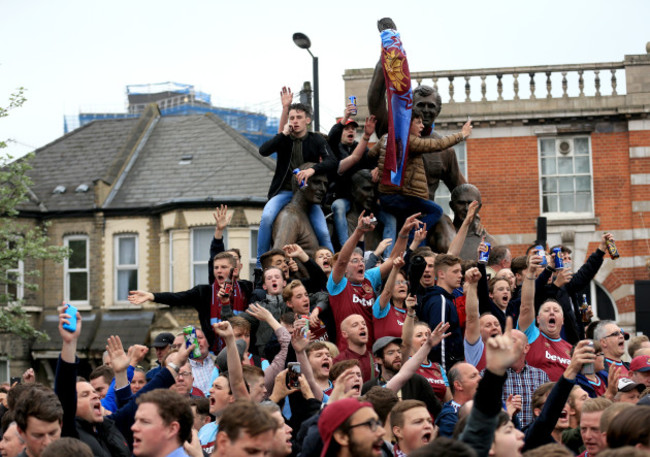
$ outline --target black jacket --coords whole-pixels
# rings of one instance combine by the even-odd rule
[[[259,149],[261,155],[266,157],[277,152],[277,162],[275,171],[268,194],[269,199],[276,195],[281,189],[285,178],[291,174],[290,165],[293,141],[290,137],[280,133],[263,144]],[[302,144],[303,163],[312,162],[316,164],[312,167],[317,174],[328,174],[335,170],[337,162],[324,137],[318,133],[308,132]]]

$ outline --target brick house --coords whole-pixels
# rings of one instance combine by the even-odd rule
[[[413,85],[423,84],[436,87],[443,100],[442,110],[436,121],[436,130],[442,134],[458,131],[469,115],[473,119],[474,131],[469,141],[456,146],[457,157],[466,178],[481,190],[483,205],[481,215],[483,224],[500,243],[509,245],[514,256],[521,255],[536,238],[536,220],[540,215],[548,218],[548,246],[561,243],[573,248],[574,272],[596,248],[603,231],[612,231],[622,257],[615,261],[607,258],[590,288],[584,291],[600,318],[614,318],[628,330],[650,332],[650,163],[650,46],[648,42],[645,55],[626,55],[620,62],[421,72],[411,72]],[[368,116],[367,91],[374,68],[345,70],[345,97],[356,95],[358,103],[358,120]],[[449,190],[439,188],[435,200],[445,205],[449,200]]]
[[[70,246],[73,255],[63,264],[29,261],[16,267],[17,275],[39,269],[38,291],[17,290],[36,326],[52,336],[49,342],[28,343],[0,334],[0,366],[0,378],[19,376],[31,365],[37,366],[39,378],[51,380],[61,341],[56,328],[58,321],[55,309],[63,302],[74,304],[82,313],[84,330],[78,350],[86,372],[99,361],[109,334],[120,334],[126,347],[133,343],[148,344],[159,331],[174,331],[190,323],[199,323],[193,310],[132,306],[126,299],[128,291],[135,288],[154,291],[182,291],[207,281],[207,261],[214,228],[213,210],[220,203],[226,204],[235,215],[225,236],[228,246],[240,248],[244,265],[242,276],[246,278],[256,254],[257,229],[275,165],[275,161],[260,157],[255,146],[213,114],[163,117],[156,105],[150,105],[139,118],[95,121],[71,132],[36,151],[29,174],[33,182],[31,201],[21,206],[21,219],[27,224],[51,223],[48,230],[51,244]]]

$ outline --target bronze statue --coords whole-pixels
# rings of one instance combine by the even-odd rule
[[[281,249],[287,244],[299,244],[308,256],[312,257],[319,247],[318,239],[309,219],[309,215],[312,205],[320,205],[327,191],[327,177],[323,174],[310,176],[306,186],[299,188],[296,179],[292,180],[294,193],[290,202],[280,212],[274,221],[272,233],[273,241],[273,248]],[[302,164],[301,169],[307,168],[314,164]]]
[[[453,148],[448,148],[439,153],[423,155],[427,177],[427,183],[429,190],[429,198],[433,201],[439,182],[443,181],[451,192],[457,186],[467,181],[460,170],[456,156]],[[368,91],[368,103],[369,113],[377,118],[375,133],[379,137],[388,132],[388,114],[386,102],[386,89],[381,60],[380,59],[375,69]],[[433,87],[421,85],[413,90],[413,106],[422,111],[424,128],[421,137],[426,138],[442,138],[431,128],[442,107],[441,97]],[[377,23],[380,32],[388,28],[397,29],[391,18],[383,18]]]
[[[494,246],[497,242],[485,229],[480,222],[480,217],[478,214],[482,205],[481,195],[479,190],[476,186],[466,183],[458,186],[452,191],[450,205],[451,209],[454,211],[454,218],[453,223],[449,217],[445,215],[428,234],[428,243],[435,252],[447,252],[449,245],[464,221],[466,217],[470,203],[475,200],[479,202],[477,213],[468,229],[465,241],[460,253],[460,257],[466,260],[477,260],[477,249],[483,237]]]
[[[367,214],[373,213],[377,217],[378,212],[376,187],[372,180],[371,170],[363,169],[356,172],[351,178],[351,195],[353,198],[350,209],[346,216],[348,224],[348,234],[352,233],[357,226],[359,216],[364,209]],[[374,249],[381,239],[383,227],[380,223],[374,231],[366,233],[364,236],[365,249],[369,250]]]

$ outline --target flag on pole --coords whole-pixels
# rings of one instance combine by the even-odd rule
[[[407,157],[412,105],[412,92],[410,74],[406,56],[398,31],[391,29],[381,31],[382,49],[381,58],[387,93],[388,105],[388,133],[384,166],[381,184],[401,186],[403,182],[403,172]]]

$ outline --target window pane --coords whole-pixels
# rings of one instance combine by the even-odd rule
[[[576,196],[576,205],[577,211],[582,212],[591,212],[592,210],[591,197],[590,193],[577,193]]]
[[[540,141],[541,151],[541,155],[544,156],[554,156],[555,154],[555,140],[553,139],[543,139]]]
[[[589,157],[587,156],[581,156],[579,157],[575,157],[575,163],[576,173],[588,173],[590,172],[589,165]]]
[[[543,190],[544,193],[556,193],[557,191],[557,178],[542,178],[542,182]]]
[[[572,194],[560,194],[559,198],[560,200],[560,211],[563,212],[571,212],[575,211],[574,200],[574,195]]]
[[[68,246],[72,251],[70,256],[68,260],[68,268],[87,268],[86,259],[86,240],[69,240]]]
[[[563,193],[572,192],[573,192],[574,189],[573,184],[573,179],[575,178],[569,177],[561,177],[563,178],[558,178],[559,184],[559,192]]]
[[[257,255],[258,230],[255,229],[250,231],[250,255],[252,259],[256,259]]]
[[[118,272],[117,297],[117,301],[127,301],[128,294],[129,290],[137,290],[137,270],[122,270]]]
[[[543,196],[543,212],[558,212],[558,208],[557,197],[556,195],[551,195],[547,196]]]
[[[88,275],[86,272],[79,272],[77,273],[69,273],[70,289],[70,295],[69,299],[72,301],[88,301],[87,281]]]
[[[575,138],[574,141],[575,154],[578,155],[588,155],[589,153],[588,140],[587,138]]]
[[[8,271],[7,274],[8,281],[12,281],[10,283],[8,282],[6,286],[6,292],[9,297],[14,300],[18,298],[18,285],[15,281],[19,281],[19,274],[14,271]]]
[[[136,241],[135,237],[122,237],[118,238],[119,248],[118,265],[135,265],[136,261],[135,260],[136,256],[135,249]]]
[[[194,273],[193,282],[193,286],[201,284],[208,284],[208,267],[207,263],[201,263],[193,265],[193,275]]]
[[[558,160],[558,174],[573,174],[573,159],[570,157],[559,157]]]
[[[590,176],[580,176],[575,178],[576,187],[576,191],[579,192],[590,192],[590,183],[591,179]]]
[[[214,228],[203,228],[201,229],[193,229],[192,233],[193,245],[192,258],[194,262],[201,261],[207,262],[209,259],[210,249],[210,245],[214,235]]]
[[[542,174],[545,175],[552,175],[556,174],[556,169],[555,158],[546,158],[542,159]]]

